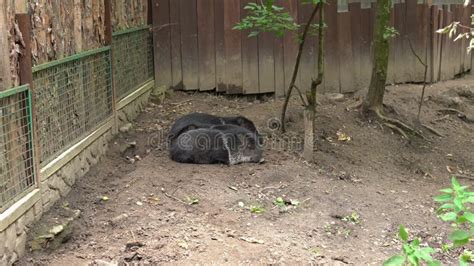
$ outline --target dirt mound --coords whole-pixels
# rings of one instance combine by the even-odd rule
[[[302,124],[301,107],[293,100],[288,118],[289,134],[282,137],[270,126],[279,114],[282,100],[227,97],[209,94],[175,93],[161,105],[150,104],[131,130],[116,137],[107,156],[83,178],[78,181],[72,192],[41,220],[39,224],[52,220],[59,215],[58,209],[67,201],[71,209],[81,210],[81,217],[77,219],[70,240],[54,251],[29,253],[21,262],[45,264],[84,264],[99,261],[194,264],[217,263],[315,263],[367,265],[376,264],[398,251],[400,245],[396,237],[399,224],[407,225],[411,235],[422,237],[423,241],[438,249],[446,241],[449,225],[440,222],[434,212],[437,206],[432,199],[439,189],[449,186],[449,177],[454,174],[469,176],[474,174],[474,128],[456,115],[439,113],[442,108],[457,108],[466,113],[473,109],[472,94],[473,80],[463,79],[433,85],[427,89],[427,97],[421,119],[438,130],[444,137],[426,133],[427,140],[416,139],[409,142],[379,123],[362,118],[357,110],[347,111],[346,107],[356,102],[356,97],[333,95],[331,99],[322,99],[318,111],[317,149],[314,163],[310,164],[300,158]],[[247,164],[234,166],[177,164],[169,159],[163,137],[174,119],[193,110],[222,115],[240,114],[249,117],[268,138],[265,149],[265,165]],[[394,113],[409,121],[416,116],[420,85],[389,86],[386,103],[394,107]],[[439,258],[448,264],[456,261],[456,254],[448,253]],[[463,184],[472,184],[472,180],[462,179]],[[107,202],[98,200],[105,196],[109,197]]]

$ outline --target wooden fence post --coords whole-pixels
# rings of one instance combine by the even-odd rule
[[[113,34],[112,25],[112,0],[104,0],[105,14],[104,18],[105,28],[105,44],[111,47],[110,52],[111,58],[110,56],[111,64],[111,73],[112,95],[112,109],[114,118],[114,122],[112,132],[114,134],[118,132],[118,124],[117,107],[116,109],[118,99],[117,98],[116,88],[115,84],[114,67],[115,69],[114,62],[114,55],[112,47],[113,39],[112,32]]]
[[[8,36],[7,10],[7,4],[5,0],[0,0],[0,62],[2,62],[0,65],[0,91],[5,90],[11,87],[10,59],[9,56],[9,45],[7,36]]]
[[[31,35],[31,18],[28,11],[26,1],[16,1],[16,18],[18,26],[23,38],[24,47],[21,47],[21,53],[19,59],[19,70],[20,84],[23,85],[29,84],[31,93],[30,95],[31,106],[30,104],[32,118],[28,120],[28,111],[27,113],[28,104],[26,100],[26,97],[22,99],[22,115],[23,119],[22,123],[23,133],[26,136],[32,136],[32,139],[26,143],[26,158],[28,158],[25,164],[25,169],[27,172],[27,176],[33,176],[33,172],[35,175],[36,183],[36,187],[39,187],[40,181],[40,149],[38,131],[38,126],[36,116],[35,98],[34,89],[32,67]],[[28,124],[30,120],[32,124],[29,129]],[[27,133],[30,128],[32,131],[30,135]]]

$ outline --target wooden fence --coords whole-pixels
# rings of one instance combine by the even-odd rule
[[[248,12],[242,8],[252,0],[154,0],[153,8],[155,43],[156,76],[158,83],[175,89],[208,91],[215,89],[220,92],[239,94],[275,93],[282,96],[290,81],[297,50],[296,34],[288,34],[283,38],[278,38],[269,33],[262,34],[255,38],[247,38],[248,33],[231,29]],[[466,53],[467,40],[454,43],[445,36],[436,34],[435,30],[453,21],[461,21],[466,24],[470,24],[471,8],[464,8],[459,0],[450,1],[450,6],[435,2],[431,6],[414,0],[393,3],[392,24],[401,34],[392,41],[389,68],[389,83],[420,82],[423,78],[424,68],[417,60],[410,48],[410,43],[421,58],[425,59],[425,48],[427,52],[427,60],[429,67],[429,81],[435,81],[452,78],[470,69],[471,65],[470,57]],[[324,90],[334,92],[352,92],[368,86],[371,70],[371,43],[376,3],[368,1],[329,0],[326,12],[327,28]],[[317,37],[311,37],[306,46],[302,61],[301,72],[297,81],[299,88],[308,89],[311,79],[316,75],[317,57]],[[312,10],[309,6],[301,4],[299,0],[277,0],[278,4],[287,8],[292,16],[300,23],[306,22]]]

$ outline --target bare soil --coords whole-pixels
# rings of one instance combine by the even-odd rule
[[[129,133],[118,135],[112,142],[107,156],[84,177],[77,182],[73,190],[42,218],[39,224],[54,223],[66,201],[72,209],[81,209],[81,216],[75,221],[71,238],[57,249],[29,253],[19,264],[83,265],[101,261],[188,264],[294,263],[370,265],[380,265],[383,260],[398,252],[400,245],[397,235],[399,225],[404,223],[412,237],[420,237],[423,243],[439,249],[451,228],[436,217],[437,204],[432,200],[440,188],[449,187],[451,175],[461,175],[462,184],[472,184],[473,180],[465,177],[474,176],[474,124],[455,115],[437,112],[443,108],[456,108],[466,113],[470,119],[474,113],[474,78],[466,78],[435,84],[427,88],[427,95],[421,117],[423,122],[436,129],[443,137],[425,132],[426,141],[415,137],[408,141],[375,120],[361,116],[358,110],[347,110],[347,106],[353,105],[363,93],[348,95],[340,101],[321,95],[318,110],[317,149],[313,163],[304,161],[300,156],[302,129],[302,108],[295,97],[289,114],[288,135],[284,138],[268,128],[268,121],[279,116],[282,100],[266,96],[256,97],[240,97],[200,93],[175,92],[160,105],[150,104]],[[179,116],[194,111],[225,115],[241,114],[255,121],[260,131],[270,136],[266,141],[265,164],[243,164],[235,166],[178,164],[170,160],[163,139],[171,123]],[[393,108],[390,114],[411,123],[416,114],[421,85],[400,85],[387,88],[386,103]],[[459,250],[436,256],[444,262],[453,265]],[[298,206],[277,207],[274,202],[278,197],[299,202]],[[137,147],[124,150],[128,142],[136,142]],[[348,136],[350,140],[338,140],[338,132]],[[101,200],[106,195],[109,201]]]

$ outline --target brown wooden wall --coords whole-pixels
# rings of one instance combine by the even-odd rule
[[[265,33],[255,38],[247,38],[248,32],[240,32],[231,28],[247,14],[243,7],[253,0],[153,0],[156,74],[157,83],[177,89],[206,91],[215,89],[220,92],[249,94],[274,92],[278,95],[283,95],[290,81],[297,50],[296,34],[288,34],[283,38],[277,38],[271,34]],[[423,78],[423,66],[417,61],[410,48],[410,41],[417,53],[424,59],[426,46],[428,49],[429,79],[433,81],[452,78],[456,75],[470,69],[471,65],[470,56],[466,54],[466,41],[453,43],[444,36],[434,34],[435,30],[455,20],[461,20],[468,26],[471,9],[458,5],[436,5],[418,4],[416,0],[409,0],[393,4],[392,23],[401,34],[392,41],[389,69],[389,83],[420,82]],[[329,0],[326,12],[326,22],[328,26],[326,33],[326,54],[324,90],[334,92],[351,92],[368,86],[371,70],[371,42],[375,12],[375,3],[366,0],[356,1]],[[317,56],[317,37],[311,37],[306,46],[302,61],[301,71],[296,84],[301,88],[308,89],[312,77],[316,76]],[[285,6],[291,15],[300,23],[307,21],[311,11],[310,7],[301,4],[299,0],[277,0],[278,4]]]

